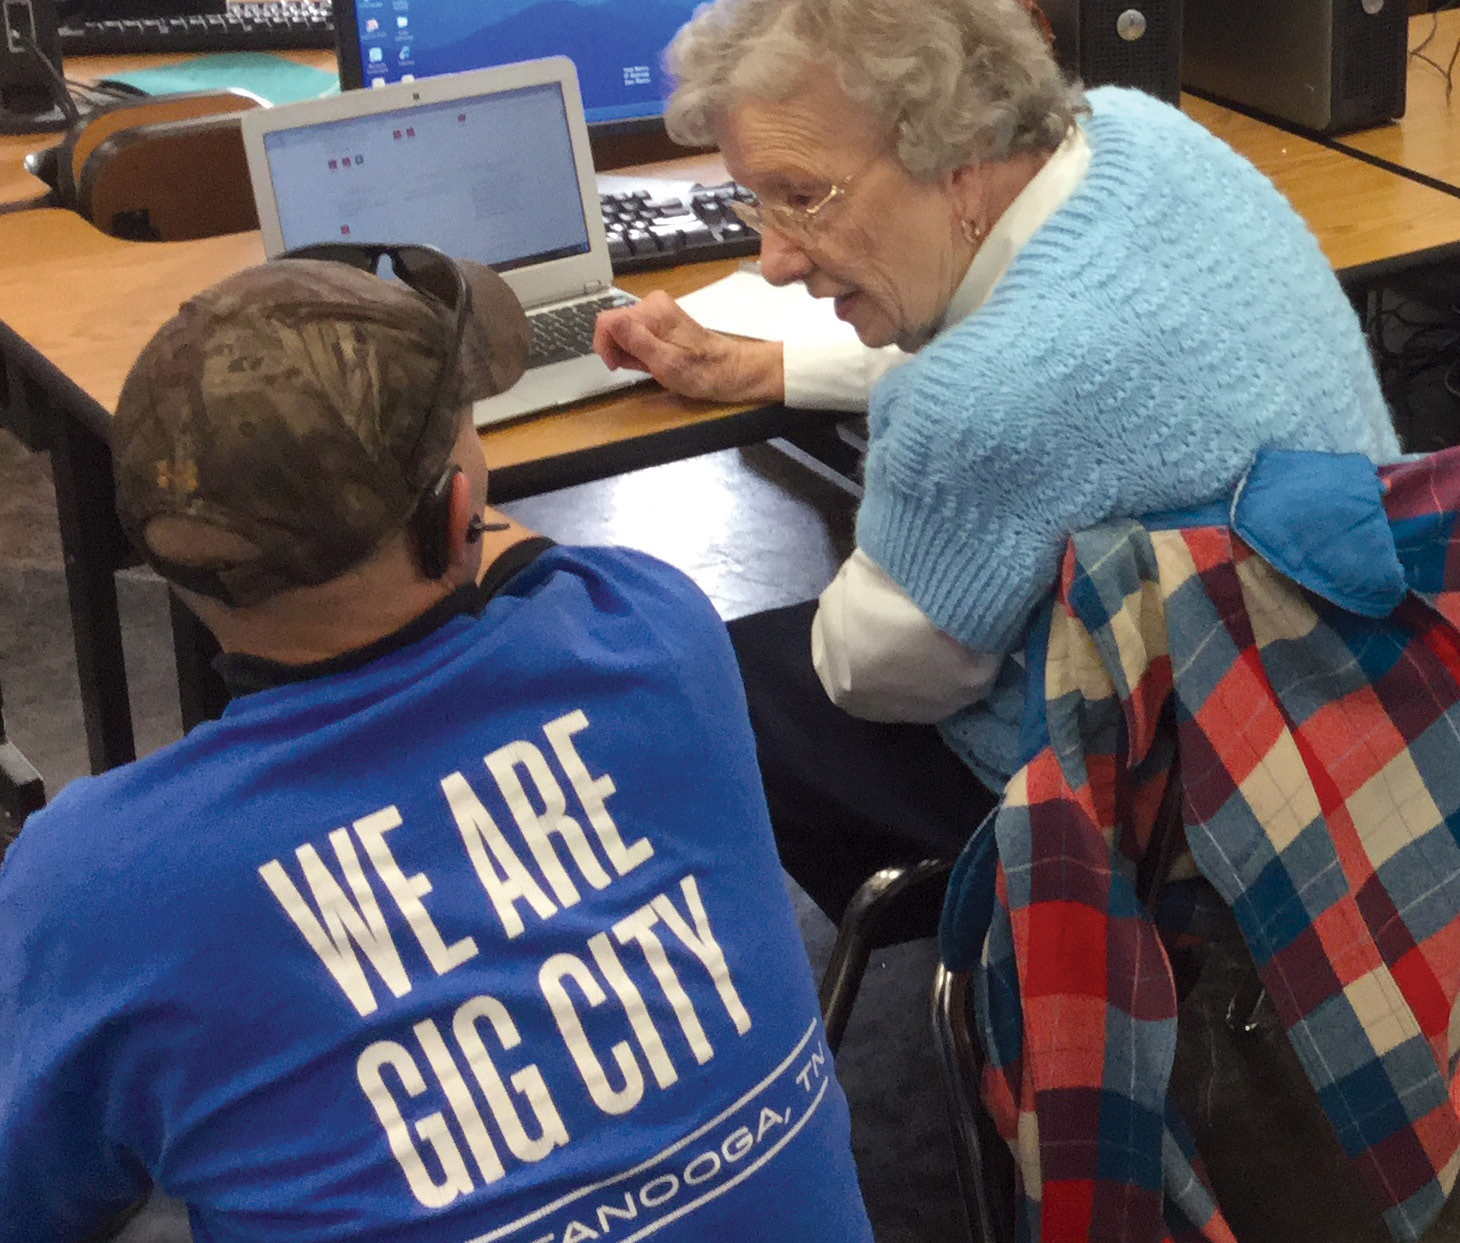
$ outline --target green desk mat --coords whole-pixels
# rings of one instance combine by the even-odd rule
[[[297,63],[271,53],[238,52],[203,55],[170,66],[109,75],[104,82],[120,84],[147,95],[155,95],[239,88],[257,95],[267,104],[282,104],[338,93],[338,75],[329,71]]]

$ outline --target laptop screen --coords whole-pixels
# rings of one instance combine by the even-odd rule
[[[266,132],[262,139],[285,248],[323,241],[426,242],[452,254],[505,270],[590,252],[590,242],[562,91],[554,82],[471,97]]]

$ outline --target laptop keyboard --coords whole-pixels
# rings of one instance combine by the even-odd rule
[[[586,300],[555,309],[533,313],[527,316],[532,333],[525,367],[531,369],[584,356],[592,352],[592,341],[596,318],[601,311],[627,304],[633,300],[619,294],[610,295]]]

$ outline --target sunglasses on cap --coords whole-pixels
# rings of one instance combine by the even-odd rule
[[[442,304],[455,317],[447,354],[431,396],[412,455],[419,449],[419,438],[433,425],[450,391],[471,306],[471,290],[460,268],[452,258],[436,248],[421,244],[381,244],[338,242],[324,242],[297,247],[280,254],[278,258],[340,262],[379,276],[381,259],[389,259],[392,274],[409,288]]]
[[[456,368],[468,316],[472,308],[470,288],[458,264],[442,251],[424,244],[388,244],[325,242],[296,247],[276,257],[341,262],[378,276],[381,260],[389,258],[393,275],[413,290],[441,302],[455,317],[447,355],[430,400],[411,456],[419,449],[420,437],[433,425],[447,396]],[[438,525],[434,513],[445,504],[452,476],[461,469],[449,464],[440,477],[421,494],[416,520],[425,526]],[[477,514],[468,521],[467,540],[479,540],[484,532],[509,529],[509,523],[487,523]]]

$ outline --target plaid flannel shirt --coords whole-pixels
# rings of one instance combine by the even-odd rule
[[[1176,1029],[1177,994],[1162,939],[1180,935],[1164,908],[1186,913],[1189,932],[1200,929],[1203,890],[1235,920],[1327,1117],[1397,1240],[1417,1239],[1444,1203],[1460,1166],[1460,581],[1460,449],[1378,470],[1358,456],[1264,453],[1230,504],[1168,521],[1113,521],[1070,540],[1050,611],[1030,634],[1024,765],[955,868],[943,917],[943,952],[949,967],[974,970],[974,1000],[986,1056],[983,1099],[1015,1154],[1021,1187],[1020,1235],[1043,1240],[1231,1240],[1186,1128],[1166,1100]],[[1154,919],[1135,895],[1168,771],[1179,751],[1185,833]]]

